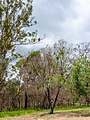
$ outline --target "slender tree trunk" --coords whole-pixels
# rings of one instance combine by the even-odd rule
[[[47,88],[47,93],[49,105],[50,110],[50,114],[53,114],[53,101],[51,99],[50,88]]]
[[[47,88],[48,98],[49,105],[50,109],[50,114],[53,114],[56,102],[57,102],[57,100],[61,87],[60,85],[58,88],[58,90],[54,101],[51,99],[50,90],[51,89]]]
[[[21,104],[20,97],[18,97],[18,108],[21,108]]]
[[[50,114],[53,114],[54,112],[53,104],[50,108]]]
[[[47,93],[49,105],[50,108],[51,105],[51,99],[50,92],[50,88],[47,88]]]
[[[59,86],[58,89],[54,102],[51,103],[51,108],[50,106],[51,109],[50,114],[53,114],[54,110],[57,100],[60,90],[61,86]]]
[[[42,108],[46,109],[45,108],[45,103],[47,95],[48,94],[45,94],[42,104]]]
[[[27,109],[28,106],[27,101],[28,103],[27,98],[27,92],[25,90],[25,104],[24,108]]]
[[[72,105],[75,106],[75,99],[73,97],[73,101]]]
[[[89,106],[89,101],[90,103],[88,96],[86,94],[86,105]]]
[[[50,109],[50,114],[53,114],[54,110],[58,97],[59,93],[60,93],[60,89],[63,87],[61,86],[65,83],[66,79],[65,79],[62,84],[62,85],[58,86],[58,88],[55,99],[53,100],[51,99],[50,88],[47,88],[47,92],[49,105]]]
[[[3,108],[2,103],[2,99],[0,102],[0,111],[1,113]]]

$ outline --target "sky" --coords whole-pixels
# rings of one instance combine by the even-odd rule
[[[78,44],[76,43],[86,42],[90,41],[90,0],[33,0],[33,15],[35,18],[37,22],[37,23],[34,27],[33,25],[33,29],[37,29],[38,31],[38,36],[43,37],[45,34],[45,39],[41,42],[35,45],[22,46],[18,47],[17,46],[17,51],[27,54],[27,51],[35,50],[36,49],[41,48],[48,44],[51,45],[58,41],[58,40],[63,39],[68,42],[71,43]]]

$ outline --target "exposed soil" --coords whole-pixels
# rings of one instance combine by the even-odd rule
[[[0,120],[90,120],[90,110],[86,111],[71,111],[73,112],[69,111],[58,111],[53,114],[49,115],[51,114],[45,113],[40,113],[28,115],[24,115],[16,117],[10,117],[4,118],[0,118]]]

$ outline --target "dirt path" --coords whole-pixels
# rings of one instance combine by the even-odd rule
[[[0,120],[90,120],[90,112],[89,114],[90,110],[87,114],[87,111],[85,111],[85,114],[81,114],[81,113],[76,111],[72,112],[68,111],[56,111],[58,112],[54,112],[56,113],[51,115],[50,114],[44,113],[35,114],[29,115],[24,115],[16,117],[10,117],[4,118],[0,118]]]

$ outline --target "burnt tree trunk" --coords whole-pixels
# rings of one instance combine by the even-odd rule
[[[54,112],[55,105],[57,101],[58,96],[60,91],[61,86],[59,86],[58,89],[55,99],[56,100],[51,99],[50,88],[47,88],[48,99],[50,110],[50,114],[53,114]]]
[[[28,101],[27,92],[25,90],[25,104],[24,108],[27,109],[28,105]]]
[[[55,100],[51,99],[50,88],[47,88],[47,93],[48,99],[50,110],[50,114],[53,114],[56,103],[60,92],[60,90],[65,82],[67,80],[64,80],[62,84],[63,85],[58,86],[58,88],[55,99],[53,99]]]
[[[53,114],[54,110],[58,97],[61,87],[60,85],[58,88],[58,90],[54,101],[51,101],[50,114]]]

